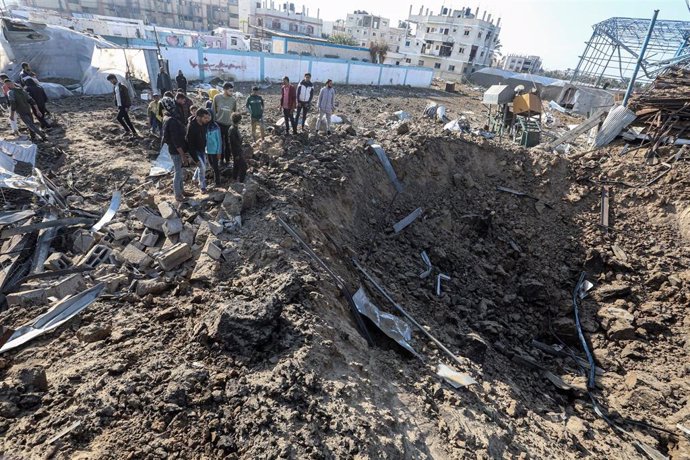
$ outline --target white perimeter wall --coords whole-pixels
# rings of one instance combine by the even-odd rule
[[[173,77],[179,69],[191,80],[208,80],[215,77],[237,81],[262,81],[266,79],[279,80],[287,75],[293,82],[300,81],[305,72],[310,72],[314,82],[324,82],[329,78],[340,84],[385,85],[409,85],[415,87],[429,87],[432,81],[434,70],[417,67],[381,65],[334,59],[264,53],[234,51],[230,50],[174,48],[169,47],[161,50],[164,59],[168,59],[170,72]],[[151,78],[155,84],[157,75]]]

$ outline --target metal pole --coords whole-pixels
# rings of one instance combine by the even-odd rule
[[[622,103],[623,107],[626,107],[633,90],[637,74],[640,68],[649,42],[652,34],[659,11],[658,9],[654,11],[645,40],[640,51],[638,59],[632,76],[630,81]]]
[[[455,354],[446,347],[420,324],[399,305],[395,301],[384,288],[379,285],[372,277],[359,263],[357,259],[353,258],[352,261],[355,266],[372,284],[390,303],[418,329],[440,348],[441,350],[459,366],[464,367],[466,364],[461,361]]]

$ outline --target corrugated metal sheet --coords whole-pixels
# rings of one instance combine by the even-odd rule
[[[618,105],[611,109],[595,139],[594,147],[600,147],[608,144],[626,127],[636,119],[636,114],[625,107]]]

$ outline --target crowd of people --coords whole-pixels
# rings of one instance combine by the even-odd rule
[[[193,164],[195,168],[193,179],[204,194],[207,190],[206,175],[208,165],[212,169],[215,186],[222,187],[221,168],[232,166],[231,178],[235,181],[244,182],[247,172],[247,163],[242,151],[242,140],[239,129],[243,115],[238,110],[239,105],[232,82],[225,82],[221,90],[214,88],[209,90],[203,107],[196,107],[187,94],[187,80],[181,69],[176,77],[177,93],[173,92],[172,80],[165,69],[161,67],[157,81],[158,92],[154,92],[147,109],[147,117],[150,133],[161,138],[163,144],[167,145],[174,165],[173,190],[177,201],[184,201],[183,166]],[[283,133],[287,136],[298,133],[298,124],[305,132],[307,118],[314,96],[314,88],[310,73],[306,73],[303,79],[295,88],[287,76],[283,78],[279,107],[285,122]],[[258,86],[253,88],[244,105],[251,122],[251,135],[254,140],[263,139],[265,135],[264,115],[265,103]],[[329,79],[319,93],[317,100],[318,121],[316,127],[317,133],[324,121],[327,133],[331,135],[331,118],[336,105],[333,81]],[[129,125],[128,111],[129,97],[125,86],[117,82],[117,78],[111,74],[118,111],[118,120],[128,135],[137,136],[134,127]]]

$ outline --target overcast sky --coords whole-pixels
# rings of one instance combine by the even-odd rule
[[[502,18],[500,38],[503,53],[535,54],[541,56],[546,69],[559,69],[574,68],[584,48],[584,42],[591,36],[593,24],[612,17],[652,18],[653,9],[660,9],[659,19],[690,20],[690,15],[685,0],[485,0],[477,1],[471,0],[445,1],[441,0],[434,2],[413,2],[413,11],[418,12],[421,5],[438,13],[442,6],[457,8],[464,6],[475,8],[480,6],[480,16],[484,10]],[[345,19],[347,13],[358,9],[390,18],[392,26],[408,16],[410,3],[403,0],[343,0],[337,1],[309,0],[294,1],[299,11],[303,3],[314,17],[320,8],[320,17],[325,20]]]

